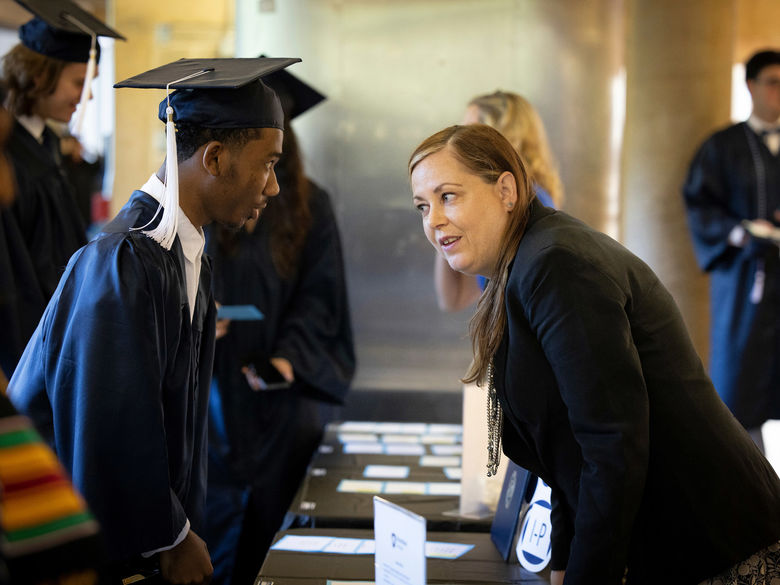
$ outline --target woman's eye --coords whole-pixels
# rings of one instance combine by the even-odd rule
[[[418,204],[417,206],[416,204],[416,209],[421,213],[425,213],[426,209],[427,211],[428,205],[426,204]]]
[[[454,198],[454,194],[452,193],[443,193],[441,198],[443,202],[447,202],[452,200]]]

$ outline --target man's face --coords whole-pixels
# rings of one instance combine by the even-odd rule
[[[279,189],[274,168],[282,153],[283,131],[273,128],[264,128],[259,138],[250,140],[243,146],[229,146],[230,152],[228,166],[217,193],[211,193],[204,207],[210,221],[215,221],[233,229],[241,228],[248,219],[258,219],[269,198],[278,195]]]
[[[760,118],[768,122],[776,122],[780,116],[780,64],[766,66],[762,68],[756,78],[748,81],[748,88],[752,96],[754,113]]]

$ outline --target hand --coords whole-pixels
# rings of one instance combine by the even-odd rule
[[[275,357],[270,359],[271,364],[276,368],[287,382],[290,383],[294,382],[294,372],[292,364],[286,359],[281,357]]]
[[[215,339],[217,340],[225,336],[229,329],[230,321],[229,319],[218,319],[216,323],[216,335]],[[218,302],[214,303],[218,311],[222,305]]]
[[[171,549],[159,553],[161,575],[166,581],[174,585],[205,585],[210,582],[213,570],[206,544],[193,530],[189,530],[183,541]]]
[[[550,574],[550,585],[563,585],[565,573],[565,571],[557,570],[552,570]]]
[[[216,338],[217,340],[225,336],[228,332],[231,321],[230,319],[219,319],[216,323]]]

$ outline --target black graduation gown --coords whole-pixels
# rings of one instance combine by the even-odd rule
[[[217,343],[214,372],[214,389],[219,395],[213,414],[226,434],[209,433],[212,457],[222,458],[237,479],[245,485],[279,481],[279,472],[287,464],[285,460],[294,439],[299,415],[299,396],[341,404],[356,368],[341,245],[337,225],[327,193],[312,183],[311,199],[312,225],[302,250],[297,273],[289,279],[281,279],[274,269],[270,248],[270,221],[262,217],[252,232],[239,232],[236,254],[227,255],[221,252],[210,232],[207,247],[214,261],[215,299],[224,305],[253,304],[265,315],[262,321],[233,321],[226,336]],[[285,357],[293,365],[296,381],[290,389],[255,392],[250,389],[240,368],[249,360],[268,360],[272,357]]]
[[[0,366],[9,378],[57,285],[70,256],[86,243],[85,226],[80,214],[70,185],[53,151],[40,143],[16,120],[7,147],[7,152],[14,169],[18,188],[16,199],[10,208],[0,211],[0,322],[4,333],[0,338]],[[58,140],[52,131],[46,127],[44,134],[45,143],[58,144]]]
[[[628,566],[628,584],[692,585],[712,576],[780,539],[780,480],[748,435],[718,397],[693,346],[672,297],[646,265],[613,240],[563,213],[551,210],[534,201],[529,222],[513,262],[506,287],[507,328],[494,360],[496,389],[505,417],[503,437],[504,452],[516,463],[540,476],[553,490],[553,568],[566,568],[566,582],[619,585]]]
[[[54,448],[102,527],[112,560],[122,560],[172,544],[189,518],[193,530],[200,530],[205,502],[208,394],[213,356],[216,313],[210,286],[210,262],[203,258],[194,316],[190,323],[183,255],[178,237],[169,252],[139,231],[129,231],[130,226],[144,226],[158,208],[155,199],[137,190],[115,219],[87,245],[74,254],[9,384],[9,394],[16,407],[33,419],[42,435]]]
[[[714,385],[725,402],[744,426],[753,428],[772,418],[780,418],[780,262],[777,245],[737,247],[728,245],[728,234],[742,219],[771,218],[780,207],[780,156],[773,156],[762,140],[743,122],[716,133],[703,144],[693,160],[684,188],[684,194],[695,253],[701,268],[710,274],[711,302],[711,349],[710,372]],[[762,269],[764,274],[763,293],[758,303],[751,300],[757,276]]]

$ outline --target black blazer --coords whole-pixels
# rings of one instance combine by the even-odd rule
[[[494,357],[496,390],[505,416],[503,450],[515,462],[542,477],[553,489],[553,568],[566,568],[566,583],[609,585],[620,583],[627,567],[628,583],[697,584],[780,539],[780,480],[753,442],[718,397],[694,349],[674,301],[648,266],[613,240],[565,214],[533,203],[528,225],[510,270],[506,291],[507,326],[500,349]]]

